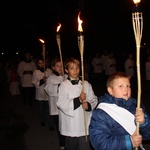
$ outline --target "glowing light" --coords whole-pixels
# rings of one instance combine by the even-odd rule
[[[58,33],[61,27],[61,24],[59,23],[58,27],[57,25],[57,30],[56,30]]]
[[[136,4],[140,3],[140,0],[134,0],[132,1]]]
[[[83,22],[80,18],[80,13],[79,11],[78,18],[78,30],[79,32],[83,32],[82,25]]]
[[[39,39],[40,42],[44,44],[46,42],[42,39]]]

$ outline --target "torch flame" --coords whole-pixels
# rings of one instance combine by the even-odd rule
[[[46,42],[44,40],[40,39],[39,40],[40,42],[44,44]]]
[[[58,33],[61,27],[61,24],[59,23],[58,27],[57,25],[57,30],[56,30]]]
[[[83,22],[80,18],[80,13],[79,11],[78,18],[78,30],[79,32],[83,32],[82,25]]]
[[[134,0],[132,1],[136,4],[140,3],[140,0]]]

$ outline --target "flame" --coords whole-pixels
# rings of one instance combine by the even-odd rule
[[[58,33],[61,27],[61,24],[59,23],[58,27],[57,25],[57,30],[56,30]]]
[[[140,3],[140,0],[134,0],[132,1],[136,4]]]
[[[44,44],[46,42],[44,40],[40,39],[39,40],[40,42]]]
[[[82,25],[83,21],[80,19],[80,15],[81,13],[79,11],[78,18],[78,30],[79,32],[83,32]]]

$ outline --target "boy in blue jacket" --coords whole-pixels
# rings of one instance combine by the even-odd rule
[[[89,128],[89,131],[90,141],[92,145],[95,150],[131,150],[137,147],[144,150],[144,149],[142,145],[142,140],[149,140],[150,138],[150,118],[144,109],[144,107],[142,104],[141,108],[137,108],[137,100],[131,97],[130,77],[129,77],[123,72],[117,72],[107,78],[107,89],[108,93],[105,93],[105,95],[101,97],[99,103],[97,107],[93,112]],[[136,134],[136,122],[139,122],[140,126],[139,127],[139,134]]]

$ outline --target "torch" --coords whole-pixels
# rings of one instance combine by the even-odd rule
[[[141,96],[141,81],[140,66],[140,47],[142,35],[143,25],[143,18],[142,13],[139,8],[138,3],[139,5],[140,0],[133,0],[136,6],[135,7],[132,14],[132,20],[134,32],[136,44],[136,58],[137,74],[138,89],[137,102],[137,108],[140,108]],[[137,122],[136,131],[138,135],[139,133],[139,122]]]
[[[38,40],[42,43],[42,53],[44,64],[44,77],[45,75],[45,67],[46,69],[45,64],[46,64],[45,59],[45,41],[41,39]],[[46,93],[44,89],[45,98],[46,100]]]
[[[79,11],[78,18],[78,29],[79,33],[78,38],[78,45],[80,53],[81,58],[81,62],[82,76],[82,92],[84,92],[84,64],[83,60],[84,48],[84,39],[82,25],[83,21],[81,20],[80,19],[80,13]],[[84,124],[85,128],[86,142],[87,140],[87,133],[86,118],[86,113],[84,109]]]
[[[64,70],[62,57],[61,46],[61,42],[60,35],[59,31],[61,27],[61,26],[60,22],[59,24],[56,31],[57,33],[56,34],[56,38],[59,50],[60,58],[60,59],[62,66],[63,70],[62,71],[64,77]]]
[[[41,39],[38,40],[42,43],[42,54],[44,62],[44,65],[45,63],[45,41]],[[44,73],[45,71],[45,65],[44,66]]]

